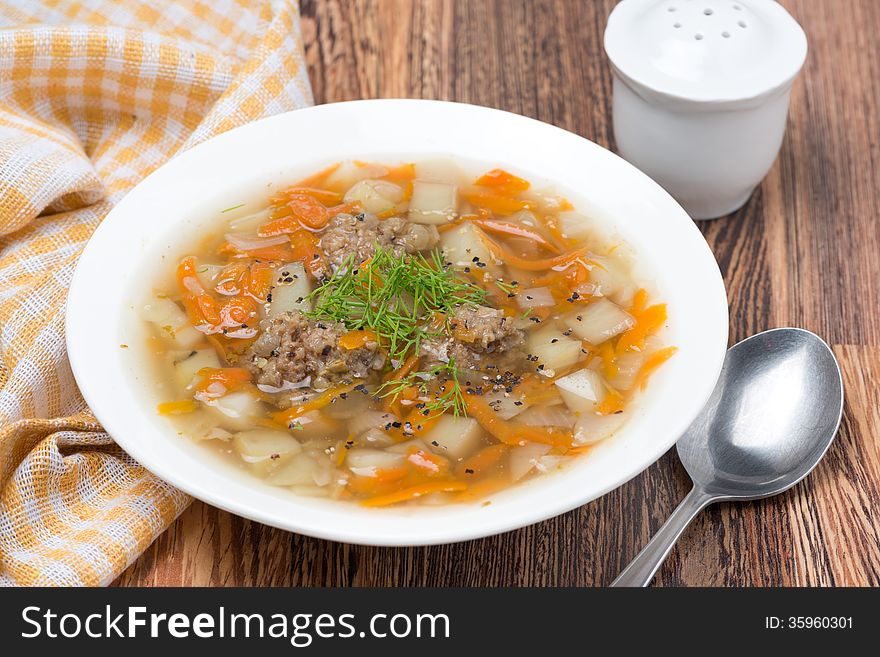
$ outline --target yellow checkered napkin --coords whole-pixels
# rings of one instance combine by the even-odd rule
[[[161,533],[187,505],[190,498],[151,475],[118,448],[91,415],[76,388],[66,356],[63,329],[65,297],[77,258],[93,230],[114,204],[144,176],[179,151],[230,128],[262,116],[309,105],[312,99],[303,57],[297,6],[290,0],[6,0],[0,4],[0,196],[0,585],[96,585],[109,583]]]

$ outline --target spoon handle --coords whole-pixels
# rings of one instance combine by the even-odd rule
[[[682,501],[666,522],[636,557],[611,584],[612,587],[644,587],[648,585],[680,536],[695,516],[716,498],[695,486]]]

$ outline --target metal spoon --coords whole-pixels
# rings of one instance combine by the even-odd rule
[[[794,328],[781,328],[760,333],[737,344],[728,350],[719,380],[707,404],[677,444],[680,459],[693,481],[694,487],[648,544],[610,586],[647,586],[688,524],[705,506],[718,501],[754,500],[776,495],[794,486],[814,469],[830,445],[840,424],[843,408],[843,385],[837,360],[826,343],[810,331]]]

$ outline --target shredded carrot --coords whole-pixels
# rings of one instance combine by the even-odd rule
[[[289,242],[248,250],[239,249],[226,241],[218,250],[218,255],[225,255],[234,258],[250,258],[268,261],[281,262],[290,262],[293,258]]]
[[[404,378],[418,365],[420,358],[417,354],[411,354],[396,370],[390,371],[382,380],[386,382],[392,380]]]
[[[361,504],[369,507],[375,507],[386,506],[414,499],[429,494],[437,492],[453,492],[466,490],[467,486],[464,482],[448,480],[450,481],[439,481],[427,482],[406,488],[390,493],[384,495],[380,495],[362,500]]]
[[[378,342],[378,337],[374,331],[370,330],[354,330],[342,335],[338,341],[338,347],[347,350],[352,350],[362,347],[370,342]]]
[[[497,465],[510,450],[509,446],[502,443],[498,443],[486,447],[475,454],[465,459],[458,464],[455,469],[456,476],[478,476]]]
[[[528,181],[518,177],[502,169],[496,168],[479,177],[475,182],[476,185],[492,188],[500,192],[508,194],[513,194],[525,191],[529,189],[530,185]]]
[[[569,248],[573,247],[576,241],[564,235],[559,225],[558,218],[554,215],[544,215],[536,213],[537,218],[544,226],[555,241],[557,245]]]
[[[532,229],[522,225],[509,222],[485,219],[477,219],[472,222],[487,232],[496,234],[524,238],[529,240],[537,245],[555,253],[559,252],[556,246],[549,242],[538,232]]]
[[[629,329],[620,335],[616,344],[617,353],[622,353],[633,347],[644,348],[645,339],[661,327],[667,321],[667,309],[665,304],[657,304],[640,310],[634,308],[629,311],[635,317],[635,324]]]
[[[341,166],[341,162],[332,165],[298,182],[294,187],[307,188],[323,188],[328,178]]]
[[[356,384],[352,383],[335,386],[326,390],[318,396],[303,402],[284,411],[277,412],[272,414],[272,419],[280,424],[288,425],[306,413],[313,410],[318,410],[325,407],[342,394],[350,391],[354,388]]]
[[[512,253],[507,249],[488,237],[484,240],[494,257],[500,260],[509,266],[529,271],[537,271],[561,267],[583,257],[588,251],[587,247],[583,247],[551,258],[541,259],[530,259],[522,258]]]
[[[274,205],[283,205],[291,196],[300,195],[307,195],[327,206],[331,206],[341,203],[343,195],[337,192],[325,189],[314,187],[295,186],[281,192],[278,196],[274,197],[271,201]]]
[[[604,341],[597,349],[599,357],[602,359],[602,365],[603,374],[606,379],[612,379],[618,375],[618,367],[615,361],[615,350],[611,341]],[[590,346],[585,340],[584,345]]]
[[[158,404],[157,408],[157,412],[162,415],[176,415],[189,413],[195,411],[197,407],[196,403],[191,400],[182,400],[178,401],[166,402]]]
[[[625,406],[625,401],[622,395],[617,391],[609,388],[603,401],[598,404],[596,408],[596,413],[603,416],[613,414],[622,411]]]
[[[488,432],[501,441],[509,445],[518,445],[523,441],[528,441],[560,446],[569,445],[572,439],[571,431],[563,432],[547,427],[534,427],[500,419],[495,412],[484,399],[475,395],[464,395],[468,413],[472,417]]]
[[[652,373],[677,352],[677,347],[673,346],[669,346],[652,353],[646,360],[640,369],[636,376],[635,385],[643,390]]]

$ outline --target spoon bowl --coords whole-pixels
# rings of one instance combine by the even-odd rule
[[[796,484],[811,472],[828,449],[840,423],[843,407],[843,386],[837,361],[827,344],[814,334],[803,329],[785,328],[763,332],[740,342],[729,350],[717,384],[704,409],[676,445],[682,463],[696,485],[711,494],[731,500],[757,499],[781,493]]]
[[[796,328],[781,328],[767,331],[748,338],[728,350],[719,379],[706,405],[678,442],[678,455],[694,483],[693,488],[650,542],[611,585],[616,586],[646,586],[692,519],[707,505],[717,501],[752,500],[776,495],[794,486],[812,471],[830,446],[841,421],[843,409],[843,383],[837,360],[828,345],[812,332]]]

